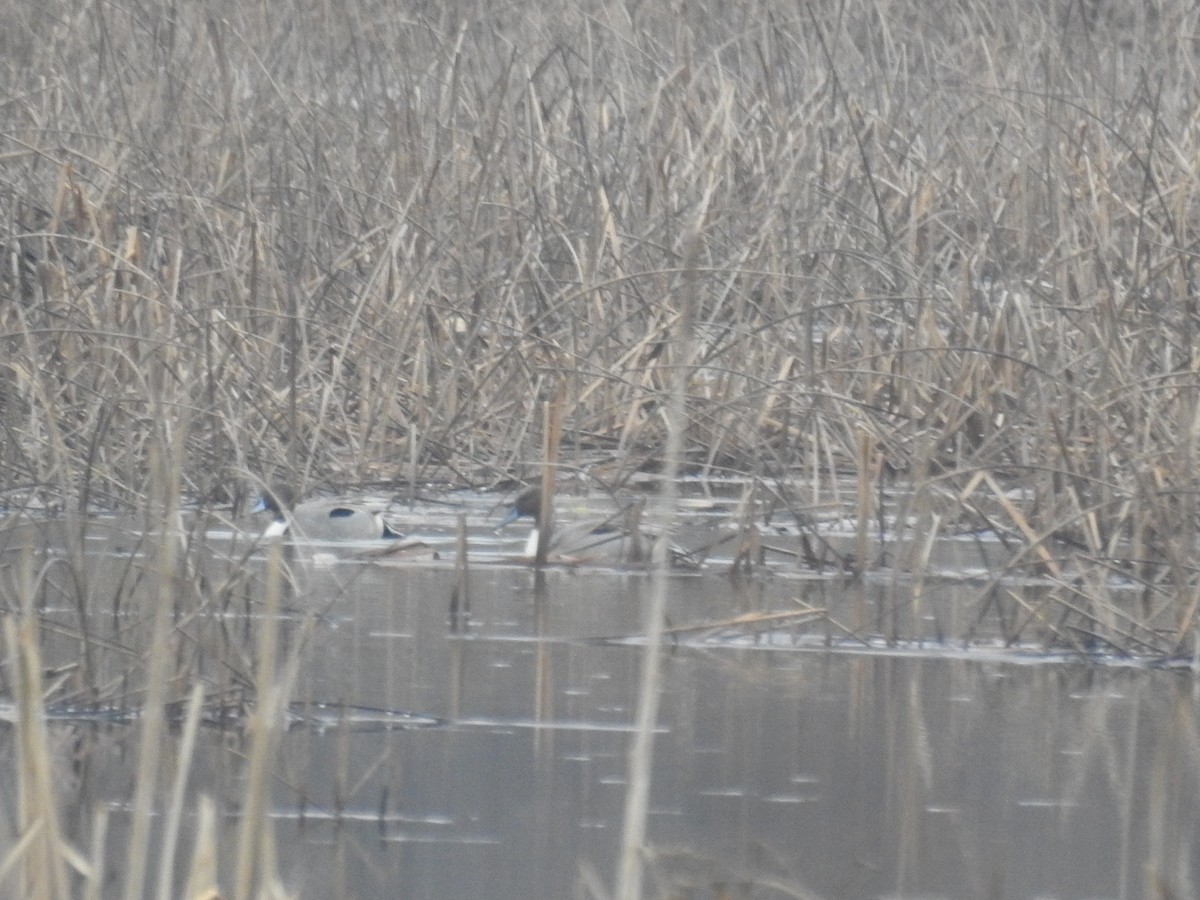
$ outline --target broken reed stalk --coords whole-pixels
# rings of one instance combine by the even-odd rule
[[[555,527],[553,506],[563,421],[563,414],[565,398],[563,386],[560,385],[553,400],[547,403],[544,408],[543,457],[537,543],[535,565],[541,567],[546,564]]]
[[[704,220],[702,211],[694,229],[683,237],[683,276],[674,339],[674,376],[666,401],[667,440],[664,450],[662,479],[656,527],[657,537],[652,550],[652,575],[651,594],[644,621],[645,643],[637,702],[636,729],[629,752],[628,781],[614,896],[615,900],[640,900],[643,888],[643,868],[653,756],[654,735],[660,698],[660,662],[670,563],[670,543],[677,515],[678,497],[677,477],[684,452],[687,421],[687,397],[692,375],[692,334],[694,311],[698,302],[696,269]]]
[[[469,573],[468,553],[469,549],[467,519],[465,512],[457,516],[456,527],[455,558],[454,571],[455,579],[451,597],[450,612],[451,627],[457,630],[463,623],[464,619],[470,615]]]

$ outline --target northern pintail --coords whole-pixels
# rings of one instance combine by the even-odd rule
[[[648,545],[636,528],[637,510],[626,508],[605,519],[591,519],[553,527],[547,561],[572,564],[591,563],[610,563],[619,564],[642,563],[648,559]],[[531,560],[536,557],[541,525],[540,518],[542,495],[540,488],[535,486],[522,491],[514,500],[497,530],[526,517],[533,518],[534,524],[525,545],[522,558]]]
[[[275,516],[264,532],[264,538],[284,535],[318,541],[395,539],[403,536],[388,525],[380,511],[356,502],[337,499],[316,499],[293,506],[294,494],[289,487],[275,486],[264,491],[252,512],[270,511]]]

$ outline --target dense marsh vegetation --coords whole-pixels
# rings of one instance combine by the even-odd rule
[[[671,366],[693,364],[687,449],[697,471],[761,476],[804,501],[823,499],[833,475],[863,466],[908,478],[942,519],[972,520],[996,482],[1028,489],[999,527],[1028,524],[1035,539],[1066,531],[1097,556],[1130,538],[1136,555],[1185,561],[1192,535],[1194,177],[1197,157],[1193,14],[1180,5],[1062,4],[1060,8],[960,3],[949,11],[920,4],[686,7],[446,7],[400,11],[391,5],[210,5],[203,9],[12,4],[4,13],[3,185],[3,485],[10,509],[30,498],[113,508],[144,506],[151,445],[180,443],[185,496],[226,502],[239,481],[285,464],[308,484],[412,480],[483,484],[526,474],[539,455],[540,402],[564,393],[568,463],[598,465],[607,482],[657,459],[663,440],[660,394]],[[675,360],[668,337],[687,239],[694,231],[701,292],[695,359]]]
[[[992,575],[1034,571],[1060,581],[1052,601],[1030,607],[1015,590],[997,590],[1015,636],[1031,621],[1066,646],[1160,656],[1192,655],[1200,588],[1196,567],[1197,341],[1200,133],[1196,8],[1180,2],[831,3],[548,4],[236,3],[29,4],[6,0],[0,17],[0,504],[8,510],[120,511],[161,525],[180,504],[222,508],[283,470],[309,489],[428,484],[485,486],[536,475],[546,402],[562,405],[564,465],[609,488],[663,462],[665,393],[678,366],[689,367],[686,458],[693,474],[750,478],[763,515],[819,509],[872,519],[881,482],[906,486],[889,563],[919,572],[930,536],[988,528],[1002,536],[1008,559]],[[683,359],[673,337],[684,286],[695,277],[694,354]],[[4,584],[8,606],[31,602],[15,575]],[[164,580],[187,562],[170,551],[159,568]],[[175,593],[176,612],[207,601],[198,585],[194,598]]]

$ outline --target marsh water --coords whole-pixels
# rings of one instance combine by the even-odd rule
[[[649,818],[648,897],[1138,897],[1194,894],[1200,761],[1195,682],[1190,673],[935,642],[831,643],[826,629],[740,625],[763,614],[818,608],[849,617],[894,595],[894,583],[805,573],[792,565],[733,579],[717,567],[669,578],[669,651],[664,655]],[[476,509],[472,537],[482,549],[469,568],[469,608],[450,614],[456,574],[443,553],[363,558],[343,550],[297,554],[295,583],[279,620],[285,646],[309,625],[292,697],[314,715],[284,733],[272,768],[271,803],[278,866],[286,886],[302,897],[507,898],[583,897],[613,881],[619,847],[642,648],[639,636],[651,581],[645,573],[600,567],[553,568],[541,574],[505,559],[513,538],[491,533],[486,510]],[[136,751],[136,730],[127,724],[65,721],[52,724],[67,757],[64,808],[82,842],[97,808],[106,809],[113,866],[120,865]],[[245,792],[244,741],[237,728],[203,728],[188,796],[212,795],[226,823],[235,823]],[[922,587],[924,620],[949,621],[979,593],[974,581],[951,581]],[[90,544],[95,571],[126,564],[109,540]],[[451,545],[450,518],[422,534],[432,547]],[[0,759],[14,759],[13,731],[0,727]]]

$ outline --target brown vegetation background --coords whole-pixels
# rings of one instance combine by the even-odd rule
[[[1197,12],[1191,4],[1078,2],[561,4],[213,3],[5,4],[0,9],[0,239],[0,484],[11,508],[32,497],[107,509],[143,505],[151,446],[182,442],[185,495],[225,503],[243,482],[286,467],[305,486],[417,481],[482,484],[530,475],[541,449],[542,402],[562,396],[566,461],[611,482],[657,461],[665,438],[661,403],[673,366],[692,364],[687,449],[696,472],[751,475],[819,503],[840,474],[899,475],[917,488],[918,514],[1006,529],[1027,548],[1057,534],[1098,557],[1125,541],[1132,559],[1168,560],[1183,582],[1193,541],[1196,404]],[[684,267],[683,244],[697,233],[696,356],[684,361],[670,339]]]

